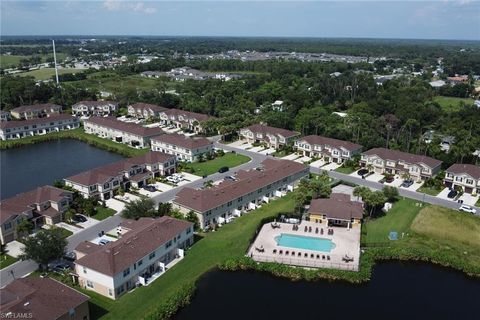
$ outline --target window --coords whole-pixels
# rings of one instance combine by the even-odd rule
[[[143,263],[143,259],[142,259],[138,261],[137,264],[139,266],[141,266]]]
[[[473,184],[473,180],[471,179],[467,179],[466,182],[468,184]]]
[[[94,191],[98,188],[97,187],[96,185],[92,185],[92,187],[91,185],[89,189],[91,190],[89,191]]]
[[[155,250],[154,252],[150,253],[149,258],[150,260],[154,258],[155,256]]]
[[[457,181],[461,182],[462,181],[462,177],[457,177],[456,176],[455,181]]]
[[[243,199],[243,197],[239,197],[238,200],[238,202],[241,202]]]
[[[11,222],[4,224],[5,231],[6,230],[13,228],[12,227],[12,223]]]
[[[232,205],[232,201],[229,201],[227,204],[227,206],[231,206]]]
[[[171,247],[172,243],[171,239],[170,242],[169,240],[166,244],[166,248],[167,248]]]
[[[108,289],[108,295],[111,296],[113,295],[113,293],[112,289]]]
[[[110,188],[108,187],[110,186],[109,183],[105,183],[103,186],[104,189]]]
[[[87,287],[92,288],[94,288],[94,285],[92,281],[88,280],[87,281]]]
[[[87,270],[84,266],[83,269],[83,273],[85,273],[86,275],[87,271]]]
[[[113,186],[116,186],[120,183],[116,180],[114,181],[113,182]]]
[[[123,272],[123,276],[125,277],[129,275],[130,273],[130,268],[126,268]]]
[[[26,131],[29,127],[30,126],[24,126],[24,128]]]
[[[186,234],[190,234],[191,232],[191,228],[189,228],[186,230]]]

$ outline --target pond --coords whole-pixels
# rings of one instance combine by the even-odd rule
[[[123,157],[117,154],[100,149],[83,142],[71,139],[60,140],[41,143],[18,148],[3,150],[0,151],[0,163],[1,167],[0,176],[0,198],[2,199],[13,196],[19,193],[28,191],[42,185],[51,184],[55,181],[80,172],[87,170],[122,159]]]
[[[174,318],[178,320],[189,319],[345,319],[478,319],[478,307],[480,299],[480,280],[470,278],[459,272],[429,264],[416,263],[386,262],[376,265],[371,282],[360,285],[353,285],[343,282],[318,281],[312,282],[302,281],[294,282],[264,273],[250,271],[246,272],[224,272],[216,270],[205,275],[198,283],[198,288],[191,304],[180,311]]]

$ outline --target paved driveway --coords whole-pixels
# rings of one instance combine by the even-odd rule
[[[421,182],[415,182],[409,187],[408,188],[402,187],[401,188],[414,191],[418,190],[423,184],[423,181],[419,181]]]
[[[125,205],[125,203],[116,199],[111,198],[106,201],[106,205],[107,207],[112,209],[118,212],[120,212],[124,209]]]
[[[268,155],[273,154],[276,150],[272,148],[270,148],[263,150],[259,151],[260,154]]]
[[[447,196],[450,191],[451,190],[447,187],[448,188],[444,188],[436,197],[447,200],[453,200]]]
[[[473,206],[475,205],[479,198],[479,196],[472,196],[471,194],[465,193],[459,198],[459,200],[463,200],[463,203],[468,205]]]
[[[332,163],[327,164],[322,167],[323,170],[329,171],[333,171],[342,165],[338,163],[330,162]]]
[[[297,159],[301,157],[302,156],[295,153],[292,154],[288,155],[281,158],[282,159],[289,160],[293,160]]]
[[[6,244],[6,250],[8,254],[9,255],[13,257],[18,258],[22,253],[22,248],[24,248],[26,246],[20,242],[15,240]]]
[[[385,182],[384,185],[389,186],[396,187],[398,188],[403,183],[403,179],[399,178],[401,177],[395,176],[394,181],[390,182],[391,183]]]
[[[68,224],[64,222],[59,222],[61,223],[57,223],[56,226],[60,227],[72,232],[72,233],[76,233],[82,230],[82,228],[79,228],[75,226]]]
[[[319,160],[317,160],[311,163],[310,162],[310,166],[315,168],[319,168],[325,165],[325,161],[321,159]]]
[[[383,179],[384,177],[384,175],[379,173],[374,173],[370,175],[366,177],[365,176],[365,180],[370,181],[377,182]],[[357,175],[359,174],[355,173],[357,177],[359,176]],[[324,168],[325,167],[321,168],[324,169]]]
[[[248,150],[254,152],[259,152],[265,149],[263,146],[257,146],[256,147],[252,147],[252,148]]]

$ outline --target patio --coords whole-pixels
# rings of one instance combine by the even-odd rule
[[[251,246],[248,251],[248,255],[258,262],[274,262],[303,267],[314,268],[331,268],[336,269],[358,271],[360,254],[360,226],[350,229],[339,227],[327,227],[326,223],[317,223],[306,221],[302,221],[297,225],[285,223],[275,223],[276,227],[271,222],[264,225]],[[299,248],[279,246],[275,239],[283,234],[305,236],[312,238],[331,240],[335,246],[328,252]],[[333,235],[327,232],[328,229],[333,229]],[[344,260],[346,256],[348,256],[349,263]],[[294,226],[298,226],[298,230],[295,230]],[[322,228],[324,233],[319,232]]]

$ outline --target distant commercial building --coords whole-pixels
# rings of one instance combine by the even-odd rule
[[[296,138],[300,135],[300,133],[280,128],[272,127],[260,124],[255,124],[241,129],[239,134],[241,138],[246,140],[250,143],[266,143],[268,147],[271,147],[277,149],[287,145],[293,143]]]
[[[444,183],[446,187],[453,188],[459,187],[466,193],[476,195],[480,194],[480,167],[476,165],[468,164],[454,164],[448,168],[445,173]]]
[[[157,105],[142,103],[136,103],[131,105],[127,106],[128,111],[128,115],[129,115],[136,118],[143,118],[147,119],[152,118],[159,118],[161,112],[162,112],[168,109]]]
[[[138,147],[143,148],[149,146],[151,138],[159,135],[163,133],[162,128],[150,128],[144,127],[138,124],[122,122],[113,117],[92,117],[84,121],[84,129],[86,133],[93,134],[103,138],[109,139],[120,143],[127,144],[133,147]]]
[[[351,142],[321,136],[311,135],[300,138],[295,142],[295,146],[299,151],[303,152],[303,155],[309,157],[316,157],[324,159],[327,162],[342,163],[346,160],[350,159],[355,155],[360,154],[362,146]]]
[[[72,114],[78,116],[98,116],[113,115],[118,109],[118,103],[111,101],[80,101],[72,106]]]
[[[43,118],[37,118],[20,121],[4,121],[0,122],[0,140],[9,140],[38,135],[42,135],[48,133],[74,129],[80,126],[79,120],[71,115],[61,114],[53,115]]]
[[[13,118],[20,119],[31,119],[38,118],[47,117],[53,114],[59,114],[62,110],[62,106],[48,103],[49,104],[39,104],[22,106],[9,110]]]
[[[152,138],[151,143],[151,150],[162,152],[176,156],[178,160],[192,162],[197,161],[201,157],[205,157],[209,154],[213,154],[213,142],[205,138],[196,138],[186,137],[185,135],[173,134],[165,134]]]

